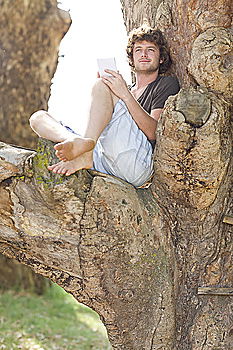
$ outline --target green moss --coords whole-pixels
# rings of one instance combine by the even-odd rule
[[[33,164],[35,180],[38,182],[36,183],[43,185],[44,189],[49,188],[55,186],[55,185],[63,183],[65,177],[58,174],[55,174],[49,171],[48,168],[49,164],[53,164],[56,159],[55,156],[52,142],[43,140],[40,140],[37,150],[36,149],[37,153],[33,160]]]
[[[153,265],[157,263],[157,258],[156,260],[157,254],[155,253],[151,253],[153,254],[142,254],[136,263],[133,263],[134,266],[137,267],[135,266],[141,267],[143,265],[148,264]]]
[[[37,168],[41,169],[41,170],[48,167],[50,161],[48,161],[52,158],[53,158],[52,150],[46,145],[41,142],[40,142],[36,151],[37,153],[37,154],[34,158],[34,166]]]
[[[25,177],[26,179],[25,175],[21,175],[23,176],[16,176],[15,178],[18,180],[25,181]]]
[[[149,269],[151,274],[149,275],[158,277],[161,276],[162,278],[168,274],[168,262],[166,254],[163,250],[157,250],[156,252],[152,252],[144,254],[143,253],[137,261],[137,262],[130,263],[131,267],[135,272],[135,269],[139,271],[139,270],[143,270]]]
[[[34,164],[36,168],[43,169],[49,165],[49,161],[48,160],[47,155],[46,155],[42,153],[38,153],[36,157],[34,159]]]

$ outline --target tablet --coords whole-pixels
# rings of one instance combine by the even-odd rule
[[[109,69],[117,72],[116,61],[114,57],[109,57],[111,58],[99,58],[97,59],[98,69],[100,76],[100,77],[105,76],[111,76],[111,74],[107,74],[109,73],[105,72],[105,69]]]

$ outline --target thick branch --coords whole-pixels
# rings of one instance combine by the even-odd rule
[[[136,191],[134,187],[110,176],[93,176],[84,171],[68,178],[62,177],[49,172],[46,167],[54,158],[51,144],[42,142],[29,172],[22,173],[32,154],[28,151],[29,159],[24,155],[26,151],[22,150],[21,160],[11,172],[4,171],[4,180],[1,185],[1,190],[4,200],[1,204],[4,208],[1,212],[0,237],[0,252],[29,265],[37,272],[49,277],[75,296],[80,301],[95,309],[101,316],[108,330],[114,346],[122,349],[132,348],[136,344],[150,343],[153,336],[153,324],[157,324],[165,308],[159,312],[160,307],[156,300],[161,297],[167,299],[167,312],[174,318],[170,300],[172,283],[168,284],[171,278],[165,253],[158,240],[159,233],[156,227],[159,222],[158,209],[149,191],[146,196],[143,191]],[[5,145],[5,154],[2,147],[1,164],[11,164],[12,150],[17,154],[21,151]],[[153,319],[146,334],[143,326]],[[163,325],[167,330],[174,326],[172,322]],[[171,343],[170,335],[164,338],[165,343]]]
[[[36,271],[55,281],[81,301],[98,311],[106,326],[114,349],[151,349],[159,344],[168,350],[178,342],[184,346],[192,329],[192,323],[185,322],[185,312],[191,312],[193,321],[197,316],[196,302],[190,306],[190,298],[196,298],[198,288],[211,282],[211,273],[206,266],[214,266],[213,253],[221,262],[223,240],[221,220],[216,220],[227,207],[230,185],[228,178],[231,168],[231,140],[228,106],[224,101],[205,91],[192,89],[180,92],[178,96],[170,97],[159,126],[155,163],[155,174],[152,190],[136,190],[133,186],[113,177],[93,172],[81,171],[67,178],[48,172],[47,165],[55,161],[52,143],[41,141],[36,156],[33,152],[13,148],[2,144],[1,153],[2,180],[1,187],[1,197],[0,252],[30,266]],[[176,323],[186,329],[186,337],[180,341],[175,335]],[[225,281],[229,277],[224,267]],[[223,271],[218,276],[223,282]],[[224,266],[229,263],[222,261]]]

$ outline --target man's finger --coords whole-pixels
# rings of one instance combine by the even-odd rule
[[[104,71],[110,74],[115,77],[119,76],[119,72],[118,74],[117,72],[112,70],[107,69]]]
[[[102,81],[108,85],[111,84],[111,80],[110,79],[106,77],[102,77]]]

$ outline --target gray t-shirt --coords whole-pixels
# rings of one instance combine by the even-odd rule
[[[146,88],[142,94],[137,100],[142,107],[150,114],[153,109],[162,109],[167,99],[170,95],[174,95],[178,93],[180,88],[179,83],[176,77],[170,76],[158,76],[155,81],[151,82]]]
[[[179,83],[177,78],[172,76],[159,76],[155,80],[148,85],[142,94],[137,100],[140,105],[150,114],[152,110],[157,109],[163,109],[166,101],[169,96],[174,95],[178,93],[180,89]],[[148,140],[151,144],[153,149],[154,149],[156,141]]]

